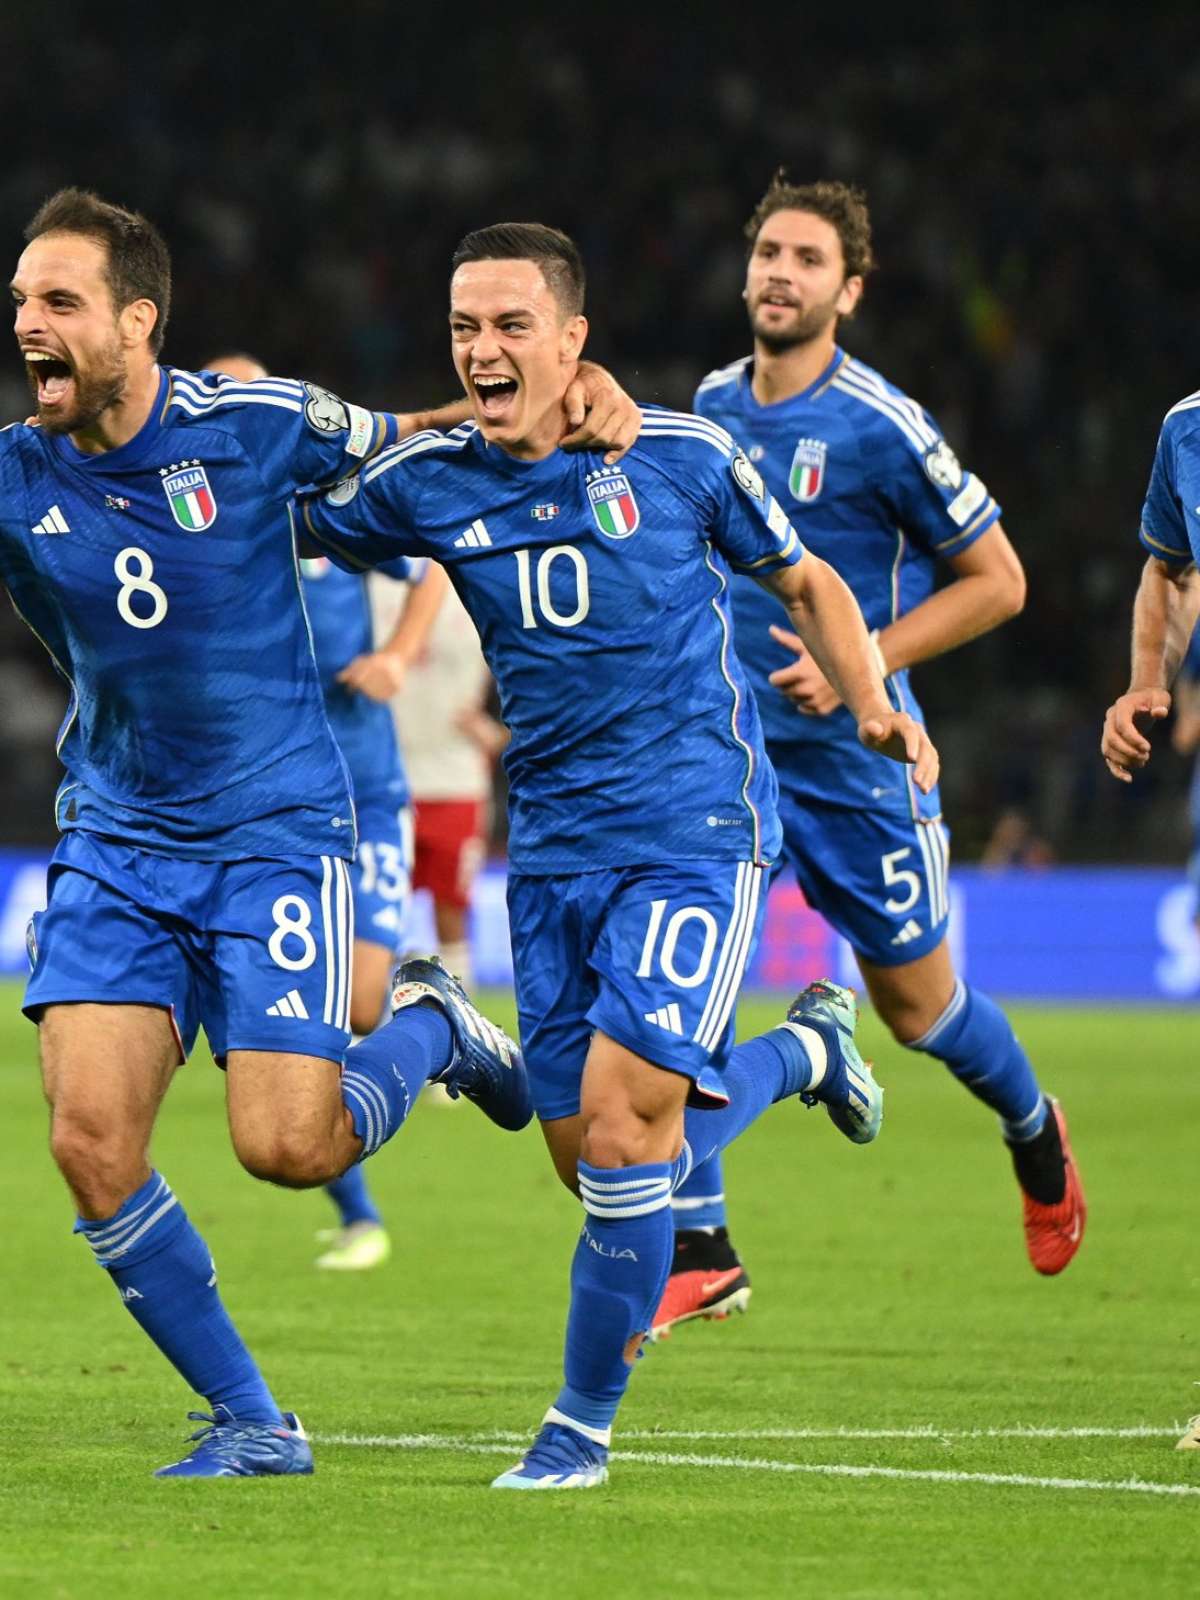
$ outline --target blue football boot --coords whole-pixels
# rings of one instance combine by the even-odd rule
[[[604,1484],[608,1477],[608,1439],[611,1430],[603,1430],[604,1443],[580,1432],[576,1426],[568,1426],[562,1414],[551,1407],[538,1435],[523,1457],[516,1465],[493,1480],[492,1488],[523,1490],[548,1490],[589,1488]],[[600,1435],[601,1430],[590,1430]]]
[[[312,1474],[314,1469],[312,1451],[303,1427],[294,1413],[284,1413],[280,1423],[239,1422],[225,1406],[217,1404],[212,1414],[188,1412],[189,1419],[205,1424],[189,1437],[198,1445],[182,1460],[158,1469],[154,1476],[166,1478],[203,1478],[272,1475]]]
[[[408,1006],[424,1002],[437,1003],[450,1023],[455,1052],[449,1066],[429,1080],[443,1085],[452,1099],[462,1095],[477,1105],[494,1123],[511,1132],[523,1129],[533,1117],[533,1105],[523,1058],[517,1045],[504,1031],[484,1017],[470,1001],[460,981],[450,974],[436,955],[408,960],[398,969],[393,979],[392,1015]]]
[[[784,1028],[811,1028],[826,1046],[826,1062],[820,1076],[799,1095],[806,1106],[823,1103],[832,1122],[850,1141],[864,1145],[874,1140],[880,1132],[883,1116],[883,1089],[874,1079],[869,1063],[863,1061],[853,1040],[857,1017],[857,1005],[853,991],[823,979],[809,985],[790,1006]]]

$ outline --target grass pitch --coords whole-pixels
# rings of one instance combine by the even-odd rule
[[[895,1049],[868,1015],[862,1029],[889,1097],[879,1144],[852,1148],[817,1111],[777,1107],[726,1159],[732,1232],[755,1281],[747,1317],[684,1328],[640,1364],[623,1412],[610,1485],[581,1495],[490,1495],[485,1484],[518,1453],[557,1388],[567,1269],[579,1213],[553,1179],[537,1133],[502,1136],[472,1109],[423,1108],[371,1167],[396,1243],[392,1263],[371,1275],[339,1277],[313,1271],[314,1230],[330,1221],[324,1197],[271,1190],[242,1175],[227,1147],[219,1075],[200,1056],[180,1074],[165,1110],[154,1155],[215,1252],[226,1298],[283,1404],[297,1409],[318,1441],[314,1478],[197,1483],[153,1481],[150,1469],[177,1456],[191,1396],[143,1338],[71,1229],[71,1207],[46,1154],[32,1029],[17,1016],[18,988],[0,995],[0,1188],[5,1226],[0,1304],[0,1591],[75,1600],[171,1595],[518,1597],[711,1593],[927,1600],[931,1596],[1157,1597],[1195,1594],[1200,1553],[1200,1453],[1174,1453],[1174,1435],[1200,1403],[1200,1255],[1196,1243],[1197,1020],[1188,1013],[1020,1010],[1017,1023],[1046,1083],[1066,1105],[1092,1211],[1083,1252],[1061,1279],[1039,1280],[1023,1258],[1017,1194],[993,1120],[934,1064]],[[780,1007],[751,1001],[740,1008],[744,1034],[774,1023]]]

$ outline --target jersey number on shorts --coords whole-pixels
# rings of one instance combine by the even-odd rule
[[[315,961],[317,953],[316,942],[311,931],[312,911],[302,897],[293,893],[278,896],[272,907],[273,931],[268,941],[268,951],[275,964],[291,972],[306,970]]]
[[[888,913],[899,914],[908,912],[916,905],[921,893],[921,880],[915,871],[900,868],[897,864],[912,854],[912,847],[905,847],[882,855],[881,861],[882,874],[885,885],[891,888],[903,886],[905,893],[903,898],[891,897],[885,901],[884,908]]]
[[[585,555],[574,546],[563,545],[548,548],[538,554],[535,566],[530,549],[522,549],[515,552],[521,608],[524,630],[539,627],[539,613],[545,621],[561,628],[575,627],[587,617],[590,605],[588,570]],[[556,610],[551,594],[551,574],[556,560],[565,561],[573,570],[575,592],[574,609],[566,613]],[[536,583],[536,610],[534,593]]]
[[[366,840],[359,842],[357,858],[361,868],[361,887],[364,893],[378,893],[382,899],[389,901],[402,900],[408,892],[409,880],[402,851],[398,846],[385,842],[374,843]]]
[[[119,552],[114,561],[114,572],[121,582],[117,597],[117,609],[123,620],[130,626],[141,629],[153,628],[160,624],[168,612],[168,599],[163,589],[152,581],[154,570],[153,562],[149,554],[138,547],[127,547]],[[135,610],[132,601],[134,595],[143,596],[142,611]],[[147,613],[144,609],[148,602],[150,607]]]
[[[651,901],[650,915],[637,972],[637,977],[650,977],[657,956],[658,965],[665,977],[675,986],[686,989],[696,988],[703,983],[711,970],[718,934],[716,919],[706,908],[695,906],[686,906],[674,912],[663,927],[663,920],[668,902],[664,899]],[[703,928],[703,941],[697,965],[692,972],[681,972],[676,963],[678,941],[688,923],[695,921]]]

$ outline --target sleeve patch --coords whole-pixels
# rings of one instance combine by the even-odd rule
[[[935,485],[947,490],[958,491],[962,486],[965,474],[957,456],[944,439],[940,439],[925,455],[923,464],[926,474]]]
[[[731,466],[732,475],[739,486],[749,497],[762,503],[766,501],[766,487],[761,476],[743,451],[738,449],[732,457]]]
[[[782,543],[786,541],[788,535],[792,530],[786,513],[779,503],[772,498],[769,503],[767,518],[767,525],[772,534]]]
[[[350,419],[345,404],[329,391],[306,381],[304,387],[307,397],[304,409],[306,420],[315,431],[326,434],[347,430],[350,426]]]
[[[369,452],[373,443],[376,429],[376,419],[373,413],[351,403],[346,409],[348,413],[349,427],[349,437],[346,444],[346,453],[360,459],[365,458]]]
[[[960,528],[964,528],[972,516],[989,496],[986,487],[975,475],[968,475],[964,486],[947,507],[948,514]]]

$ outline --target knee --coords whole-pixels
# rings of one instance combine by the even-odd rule
[[[85,1118],[56,1113],[52,1122],[50,1144],[52,1157],[80,1207],[87,1214],[106,1216],[113,1214],[143,1180],[147,1152],[122,1135],[120,1128],[103,1127]]]
[[[650,1148],[657,1142],[655,1125],[628,1106],[613,1106],[584,1116],[581,1134],[580,1157],[589,1165],[602,1168],[618,1168],[641,1165],[654,1159]]]
[[[305,1137],[299,1133],[278,1130],[264,1135],[235,1137],[235,1151],[242,1166],[254,1177],[284,1187],[302,1189],[317,1187],[329,1182],[340,1174],[331,1150],[325,1142]]]

